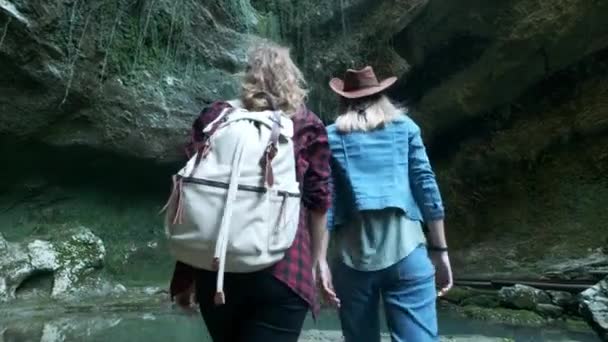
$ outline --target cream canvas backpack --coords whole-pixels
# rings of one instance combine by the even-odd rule
[[[177,260],[201,269],[218,271],[215,301],[218,305],[226,302],[223,290],[224,272],[254,272],[268,267],[281,260],[285,252],[293,243],[298,225],[300,206],[300,188],[296,178],[296,167],[292,137],[294,133],[292,120],[278,111],[251,112],[238,106],[227,109],[204,129],[205,140],[203,146],[173,178],[173,191],[166,206],[165,229],[170,250]]]

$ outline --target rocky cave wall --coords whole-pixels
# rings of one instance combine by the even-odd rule
[[[183,159],[182,145],[191,121],[202,106],[218,98],[231,98],[238,92],[237,82],[249,43],[265,37],[290,45],[310,84],[310,107],[330,122],[336,102],[326,85],[331,76],[341,74],[345,68],[373,64],[381,76],[392,74],[404,76],[390,94],[410,107],[412,116],[421,124],[446,201],[449,231],[457,274],[469,276],[551,273],[551,266],[572,257],[584,257],[607,245],[605,204],[608,197],[608,96],[608,4],[599,0],[509,0],[498,3],[470,0],[345,0],[341,1],[249,0],[212,1],[122,0],[85,1],[81,0],[0,0],[0,149],[4,176],[0,182],[0,233],[8,240],[19,241],[36,235],[42,227],[45,232],[86,226],[106,243],[105,271],[111,276],[134,283],[165,280],[171,267],[163,248],[161,221],[155,214],[165,199],[169,176]]]

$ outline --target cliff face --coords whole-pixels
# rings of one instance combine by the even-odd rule
[[[221,8],[205,7],[194,1],[176,3],[169,1],[109,1],[89,2],[77,1],[3,1],[0,16],[3,25],[1,87],[2,116],[0,120],[0,133],[19,139],[32,139],[51,146],[82,146],[129,156],[165,161],[177,159],[184,132],[201,105],[220,96],[233,96],[236,91],[236,74],[242,65],[247,44],[252,37],[226,27],[228,20],[221,17]]]
[[[584,256],[607,245],[605,201],[608,196],[608,52],[608,4],[599,0],[526,1],[508,0],[498,4],[472,0],[343,0],[228,0],[224,1],[112,0],[92,1],[75,0],[0,0],[0,151],[3,158],[0,203],[0,232],[9,240],[20,241],[44,227],[60,230],[65,226],[85,225],[106,242],[106,272],[123,282],[163,281],[170,271],[170,260],[166,257],[160,218],[153,215],[165,199],[169,176],[182,158],[182,145],[192,120],[205,104],[237,95],[239,74],[249,45],[264,37],[289,44],[311,87],[310,106],[328,121],[334,114],[335,98],[326,85],[331,76],[340,75],[347,68],[372,64],[380,76],[403,76],[391,92],[395,99],[408,102],[413,117],[421,124],[446,201],[449,232],[457,274],[469,276],[547,272],[558,261]]]

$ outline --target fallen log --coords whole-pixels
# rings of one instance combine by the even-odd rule
[[[517,284],[530,286],[542,290],[547,290],[562,291],[574,293],[579,293],[595,285],[595,282],[591,281],[573,280],[545,280],[523,279],[456,279],[453,283],[457,286],[461,286],[484,289],[499,289],[505,287],[513,286]]]

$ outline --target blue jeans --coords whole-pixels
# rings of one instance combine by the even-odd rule
[[[397,264],[382,270],[370,272],[357,271],[339,262],[333,267],[334,286],[341,303],[341,307],[339,311],[342,328],[346,342],[380,342],[380,333],[379,305],[381,297],[392,342],[439,342],[436,307],[435,270],[429,258],[425,246],[420,246]]]

